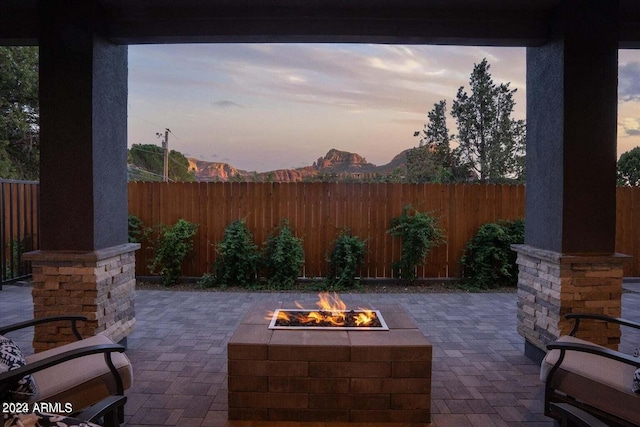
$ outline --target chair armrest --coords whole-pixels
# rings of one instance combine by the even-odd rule
[[[626,354],[603,347],[590,344],[563,342],[555,342],[547,345],[547,350],[559,350],[560,354],[557,360],[550,370],[545,382],[545,399],[544,412],[546,416],[555,417],[561,416],[568,420],[572,420],[573,414],[567,414],[566,407],[564,415],[562,412],[562,406],[558,411],[558,407],[554,408],[552,406],[555,394],[553,384],[555,375],[558,371],[567,353],[574,351],[591,354],[605,358],[611,359],[640,369],[640,358],[630,356]],[[575,425],[580,426],[585,424],[578,423]],[[561,424],[564,425],[573,425],[571,424]]]
[[[68,315],[66,316],[52,316],[39,318],[0,327],[0,335],[3,335],[9,332],[33,326],[40,324],[58,321],[65,321],[67,320],[71,322],[71,326],[74,334],[79,341],[83,338],[78,331],[77,326],[77,321],[86,321],[89,319],[85,316],[79,315]]]
[[[640,329],[640,323],[620,318],[603,315],[596,314],[582,313],[570,313],[565,316],[566,319],[574,319],[575,323],[573,328],[569,334],[570,336],[574,336],[578,329],[581,319],[586,319],[599,320],[626,326],[637,329]]]
[[[561,421],[560,426],[565,426],[569,425],[577,427],[606,427],[609,425],[592,415],[575,406],[566,403],[550,402],[550,407],[553,413],[560,415]]]
[[[561,351],[561,355],[549,375],[550,377],[554,371],[561,363],[564,358],[566,351],[575,351],[588,353],[600,356],[614,360],[640,368],[640,359],[629,355],[602,347],[587,344],[560,342],[555,342],[547,345],[547,350],[552,350],[557,349]]]
[[[125,352],[125,347],[117,344],[99,344],[80,348],[68,351],[31,363],[25,365],[19,368],[2,373],[0,373],[0,383],[17,381],[26,375],[54,366],[67,361],[86,356],[96,354],[104,354],[105,362],[108,366],[115,379],[119,396],[124,394],[124,388],[122,379],[111,359],[111,353],[116,352]]]
[[[104,417],[112,416],[113,417],[117,416],[117,411],[124,407],[127,400],[127,396],[110,396],[74,415],[74,417],[84,421],[95,422]]]

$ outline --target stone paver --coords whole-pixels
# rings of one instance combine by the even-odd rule
[[[129,338],[127,352],[134,366],[134,385],[128,393],[126,420],[128,427],[157,426],[265,427],[342,426],[342,423],[259,423],[227,421],[227,382],[226,343],[251,305],[258,301],[300,301],[311,307],[317,298],[315,294],[295,293],[181,292],[180,291],[136,291],[136,323],[133,334]],[[341,294],[348,306],[400,303],[412,314],[424,334],[433,343],[432,426],[553,426],[552,422],[544,416],[542,406],[543,386],[538,377],[538,367],[523,355],[523,339],[516,333],[516,293],[496,293],[478,294],[452,293],[448,294]],[[30,287],[6,286],[0,292],[0,325],[29,319],[33,316]],[[640,322],[640,293],[623,294],[623,316]],[[640,334],[623,330],[621,350],[629,351],[640,342]],[[32,331],[11,334],[25,351],[31,351]]]

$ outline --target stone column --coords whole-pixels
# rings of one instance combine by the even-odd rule
[[[570,332],[572,324],[563,317],[569,313],[587,313],[602,314],[617,317],[621,316],[621,302],[623,271],[623,262],[629,257],[621,254],[605,255],[563,255],[556,252],[543,250],[525,245],[514,245],[513,249],[518,253],[517,263],[519,267],[518,292],[518,332],[526,339],[527,345],[543,349],[550,342]],[[620,341],[620,329],[614,325],[606,324],[602,322],[584,322],[577,336],[600,345],[615,349]],[[526,352],[536,351],[529,347]]]
[[[127,47],[114,44],[107,38],[104,13],[97,0],[47,0],[38,2],[39,13],[40,103],[40,251],[24,255],[26,259],[32,261],[34,284],[34,317],[56,314],[84,314],[90,319],[82,328],[85,336],[104,332],[116,341],[121,341],[130,333],[134,323],[134,252],[139,246],[127,244],[127,86],[128,68]],[[36,328],[34,348],[40,350],[69,341],[69,330],[44,326]]]
[[[25,254],[24,258],[32,262],[34,314],[35,318],[57,315],[80,314],[88,317],[88,322],[81,322],[79,330],[82,336],[87,337],[101,333],[106,335],[116,342],[121,342],[132,332],[135,322],[134,296],[135,288],[135,250],[139,249],[140,244],[126,244],[108,249],[88,252],[56,251],[38,251]],[[76,340],[67,321],[59,324],[48,324],[36,326],[33,345],[35,351],[41,351]]]
[[[543,46],[527,48],[527,168],[525,246],[517,246],[519,270],[519,330],[526,340],[525,353],[535,360],[546,352],[546,344],[569,330],[563,316],[568,312],[583,311],[619,315],[621,303],[622,257],[615,254],[617,130],[617,34],[618,2],[614,0],[561,0],[554,14],[551,31],[553,39]],[[594,331],[586,337],[604,345],[615,347],[620,337],[619,328],[594,326]]]

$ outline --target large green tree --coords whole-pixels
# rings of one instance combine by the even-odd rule
[[[129,180],[146,181],[162,181],[163,176],[164,162],[163,148],[159,146],[151,144],[133,144],[131,148],[128,152],[129,176]],[[172,181],[195,181],[195,176],[193,171],[189,171],[189,162],[183,154],[172,149],[169,153],[169,163],[168,178]]]
[[[39,63],[37,47],[0,47],[0,177],[16,179],[37,179],[39,172],[39,131],[38,120],[39,116],[38,97],[38,71]]]
[[[617,165],[617,181],[618,185],[635,186],[640,186],[640,146],[633,149],[622,154],[619,159]]]
[[[452,162],[450,143],[452,138],[446,123],[446,100],[442,100],[435,104],[433,108],[428,114],[428,123],[424,125],[419,145],[428,147],[433,154],[434,162],[438,165],[444,167],[450,167]]]
[[[511,179],[524,180],[525,125],[523,120],[516,120],[511,117],[515,104],[513,96],[517,89],[509,89],[509,83],[495,84],[489,72],[490,65],[485,58],[479,64],[475,64],[470,79],[470,94],[461,86],[453,103],[451,114],[456,120],[458,132],[456,137],[459,143],[459,153],[461,162],[475,172],[481,182],[500,182]]]
[[[424,126],[422,131],[415,132],[414,136],[420,137],[419,146],[407,151],[407,179],[411,182],[445,182],[449,181],[450,175],[450,169],[452,165],[452,155],[450,147],[450,142],[451,138],[446,122],[446,100],[442,100],[435,104],[433,109],[428,114],[428,121]]]

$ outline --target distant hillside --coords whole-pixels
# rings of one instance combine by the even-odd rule
[[[133,144],[128,151],[128,181],[162,181],[164,168],[164,153],[162,148],[158,146],[150,144]],[[169,151],[168,174],[169,181],[194,181],[195,177],[188,167],[189,162],[182,153],[174,150]]]
[[[397,155],[390,163],[380,166],[368,162],[365,158],[358,154],[335,149],[331,149],[325,156],[319,158],[310,166],[292,169],[282,169],[260,173],[240,170],[226,163],[216,162],[210,162],[189,158],[189,170],[195,173],[196,181],[228,181],[235,180],[285,182],[294,182],[308,180],[318,180],[327,178],[338,179],[370,180],[382,176],[386,176],[398,168],[406,169],[406,150]]]

